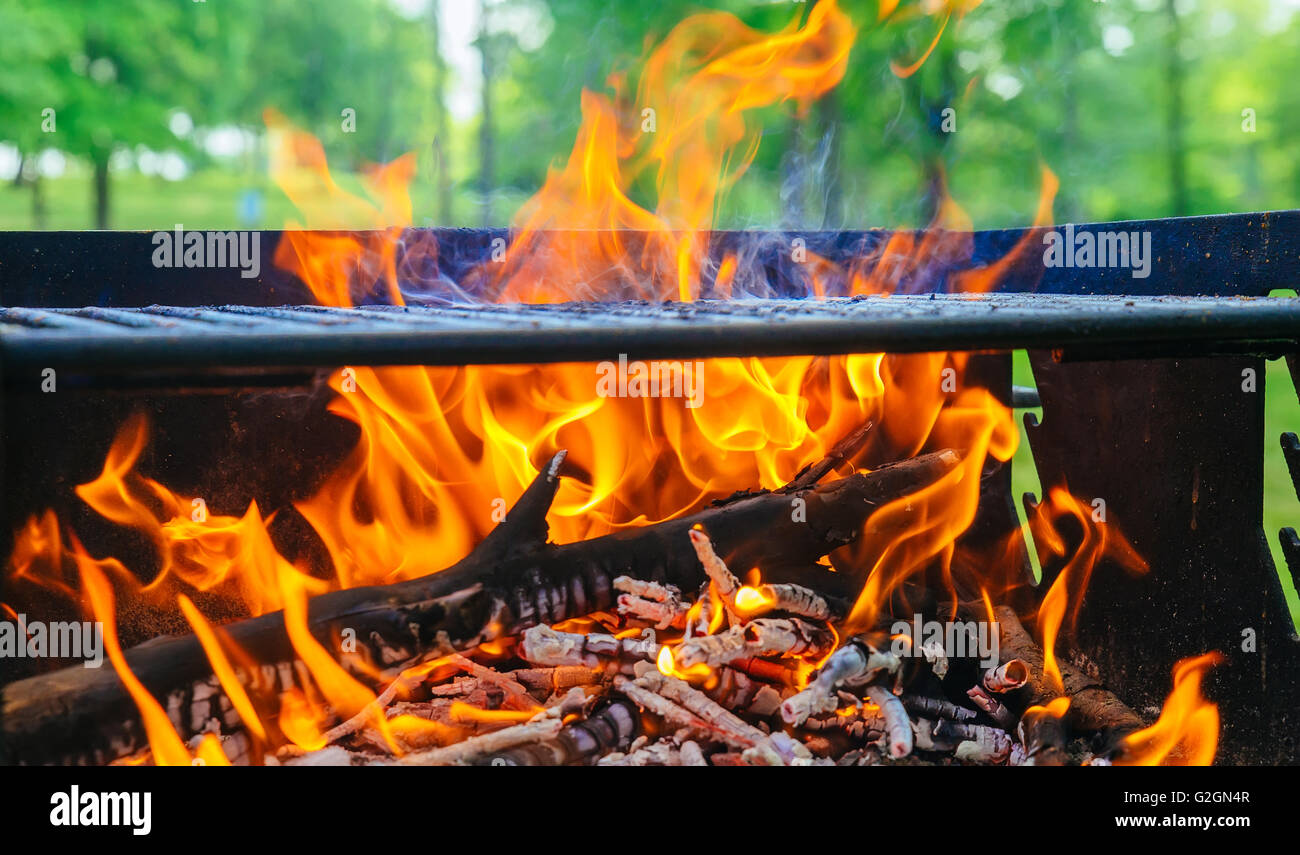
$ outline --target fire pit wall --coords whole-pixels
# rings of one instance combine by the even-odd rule
[[[1103,560],[1088,591],[1071,651],[1143,715],[1159,709],[1176,660],[1210,650],[1225,652],[1229,662],[1213,672],[1206,692],[1220,707],[1223,728],[1220,763],[1294,763],[1300,760],[1300,654],[1263,531],[1264,364],[1260,355],[1222,354],[1154,358],[1142,350],[1099,353],[1077,348],[1029,352],[1043,417],[1024,416],[1034,462],[1042,485],[1065,484],[1076,496],[1101,498],[1152,571],[1136,577]],[[99,555],[113,554],[147,578],[155,569],[154,549],[146,538],[104,521],[76,498],[72,488],[99,475],[110,439],[131,412],[149,412],[154,430],[139,468],[184,494],[203,496],[214,511],[239,514],[254,499],[263,511],[281,508],[272,533],[284,554],[326,560],[321,547],[290,504],[311,494],[357,439],[356,427],[327,413],[323,372],[271,367],[228,369],[217,357],[209,371],[175,370],[165,364],[129,373],[60,373],[57,394],[41,393],[39,377],[6,369],[2,409],[3,549],[8,555],[12,532],[29,516],[50,507]],[[230,270],[160,271],[150,266],[147,233],[8,234],[0,237],[0,303],[7,306],[288,305],[311,302],[301,284],[275,269],[270,259],[279,235],[262,233],[262,274],[249,280]],[[1159,261],[1150,279],[1132,279],[1125,271],[1044,269],[1036,256],[1002,278],[1000,289],[1055,294],[1261,295],[1287,285],[1285,266],[1268,264],[1286,249],[1266,232],[1297,234],[1294,213],[1283,223],[1232,217],[1125,226],[1153,229]],[[980,512],[960,546],[974,556],[1017,527],[1009,466],[986,472]],[[497,232],[438,231],[439,256],[420,260],[452,278],[488,254]],[[983,353],[973,359],[966,379],[1011,402],[1011,359],[1006,353]],[[806,235],[809,249],[835,261],[849,258],[884,240],[880,232]],[[965,266],[1000,258],[1021,238],[1021,232],[979,232]],[[122,626],[124,645],[183,628],[145,617]],[[1235,249],[1190,268],[1175,247],[1200,247],[1206,240]],[[949,269],[937,264],[909,286],[916,291],[940,288]],[[789,260],[775,254],[767,266],[774,282],[793,278]],[[0,682],[24,675],[13,661],[0,664]],[[1042,569],[1047,584],[1062,567],[1049,561]],[[1258,379],[1255,393],[1242,387],[1247,370]],[[744,237],[720,235],[715,249]],[[1167,341],[1158,347],[1162,356],[1179,348]],[[66,605],[51,598],[50,616]]]

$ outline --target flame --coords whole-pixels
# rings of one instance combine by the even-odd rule
[[[299,688],[292,688],[281,694],[278,715],[278,725],[280,730],[289,741],[303,750],[312,751],[322,749],[327,743],[323,728],[328,715]]]
[[[197,497],[182,497],[151,478],[139,474],[135,467],[148,441],[148,420],[140,413],[126,420],[111,446],[99,477],[76,488],[77,495],[98,513],[115,523],[141,531],[154,543],[161,565],[157,576],[143,591],[163,597],[169,594],[177,580],[198,591],[227,590],[240,601],[254,616],[282,607],[275,580],[289,565],[273,546],[266,527],[270,520],[263,519],[254,501],[241,517],[210,514]]]
[[[229,658],[225,653],[217,633],[189,598],[183,594],[178,596],[179,606],[201,644],[227,697],[245,725],[259,740],[266,740],[266,732],[243,685],[239,680]]]
[[[1058,636],[1068,610],[1070,627],[1075,625],[1095,566],[1102,557],[1108,557],[1130,572],[1145,573],[1150,567],[1114,524],[1108,522],[1088,504],[1072,495],[1065,488],[1056,487],[1049,491],[1047,500],[1039,505],[1029,525],[1043,563],[1051,556],[1064,557],[1068,548],[1060,528],[1061,520],[1073,519],[1082,532],[1082,541],[1053,581],[1039,606],[1038,619],[1044,657],[1044,672],[1059,691],[1063,686],[1056,651]]]
[[[472,549],[561,447],[584,474],[561,480],[548,520],[553,541],[564,543],[682,516],[743,488],[780,488],[861,424],[874,422],[870,450],[898,457],[945,448],[960,449],[960,461],[938,482],[878,510],[859,542],[833,563],[866,580],[846,626],[831,629],[855,632],[872,625],[893,593],[938,559],[947,584],[955,584],[954,543],[974,519],[985,464],[1009,461],[1019,439],[1010,409],[981,387],[965,388],[966,354],[705,359],[696,376],[705,392],[700,407],[687,407],[681,398],[603,397],[590,364],[441,367],[348,367],[332,374],[330,413],[358,425],[358,444],[313,495],[294,504],[325,545],[332,567],[313,576],[278,553],[255,501],[239,515],[197,511],[198,497],[178,494],[140,472],[149,426],[141,415],[127,420],[112,443],[99,477],[77,488],[77,495],[102,517],[145,534],[158,554],[159,573],[137,594],[178,609],[196,630],[226,692],[250,727],[258,714],[227,657],[238,654],[183,593],[192,590],[229,598],[254,615],[282,609],[289,638],[311,679],[279,696],[278,733],[303,749],[321,747],[330,720],[363,715],[394,749],[403,736],[377,707],[375,694],[344,669],[306,627],[307,599],[328,590],[416,578],[452,565]],[[752,163],[762,134],[754,113],[789,101],[800,111],[843,79],[857,28],[833,0],[825,0],[775,34],[759,33],[725,12],[696,15],[682,21],[648,57],[634,88],[621,76],[610,78],[610,92],[581,95],[582,125],[568,158],[520,210],[504,258],[470,272],[461,282],[437,281],[438,298],[495,302],[770,296],[733,254],[710,271],[708,247],[720,200]],[[303,216],[287,228],[274,260],[305,283],[320,305],[404,304],[404,265],[438,261],[434,242],[409,231],[414,156],[365,170],[365,198],[345,192],[332,177],[320,142],[268,111],[272,175]],[[886,294],[926,280],[931,265],[971,256],[969,217],[946,197],[930,230],[895,233],[881,250],[844,268],[812,255],[805,267],[807,296]],[[30,520],[17,539],[9,574],[75,594],[63,575],[69,551],[57,519],[49,513]],[[951,288],[987,291],[1037,243],[1032,229],[1003,260],[952,278]],[[680,672],[667,645],[657,659],[663,673],[697,681],[714,677],[707,665]],[[1035,226],[1049,225],[1056,178],[1045,169]],[[754,585],[740,590],[741,611],[763,608],[761,591]],[[712,585],[710,634],[722,628],[726,614]],[[638,205],[631,188],[654,184],[654,207]],[[793,669],[801,686],[820,663],[800,662]],[[976,3],[944,4],[960,17]],[[881,4],[881,18],[898,16],[893,4]],[[508,655],[504,642],[483,652]],[[125,567],[103,564],[127,581]]]
[[[449,711],[449,716],[455,721],[463,723],[522,723],[530,720],[538,714],[538,710],[483,709],[460,701],[452,702]]]
[[[687,669],[681,669],[677,664],[671,648],[667,645],[662,645],[656,660],[657,669],[664,675],[695,682],[706,681],[711,681],[715,676],[712,670],[707,664],[699,663]],[[710,628],[710,635],[714,630]]]
[[[94,619],[102,624],[104,648],[114,669],[139,710],[155,764],[162,766],[187,766],[192,764],[192,757],[162,707],[129,668],[119,642],[116,629],[115,598],[110,582],[97,562],[82,553],[78,557],[78,567],[81,577],[81,586]]]
[[[231,766],[232,764],[225,754],[218,736],[212,733],[208,733],[203,736],[195,750],[194,757],[190,765],[221,766]]]
[[[1211,652],[1179,661],[1173,669],[1173,688],[1156,723],[1149,727],[1131,734],[1124,739],[1124,752],[1114,765],[1172,765],[1205,766],[1212,764],[1217,750],[1220,722],[1217,705],[1205,700],[1200,691],[1202,682],[1209,669],[1225,661],[1221,653]]]
[[[396,744],[383,711],[377,703],[375,694],[345,671],[328,651],[312,635],[307,624],[307,600],[309,591],[321,592],[321,583],[291,568],[281,572],[278,581],[284,605],[283,612],[287,633],[295,652],[307,668],[316,684],[337,715],[347,718],[366,713],[372,726],[380,733],[394,753],[401,753],[400,747]]]
[[[565,167],[551,172],[539,193],[523,206],[514,224],[519,230],[501,269],[490,274],[491,292],[502,301],[547,302],[588,296],[694,300],[702,290],[700,262],[720,196],[744,173],[757,152],[760,130],[746,114],[777,103],[794,101],[801,110],[842,80],[857,29],[833,0],[823,0],[812,9],[802,27],[796,21],[772,36],[753,30],[728,13],[704,13],[684,19],[646,59],[635,94],[628,91],[622,78],[612,78],[613,95],[582,92],[582,126]],[[627,194],[642,174],[653,174],[659,202],[653,211],[638,206]],[[643,246],[630,246],[620,234],[623,229],[650,233]],[[587,283],[587,295],[560,283]]]
[[[1071,698],[1067,696],[1060,696],[1043,705],[1032,705],[1027,708],[1022,717],[1045,716],[1055,719],[1062,719],[1067,712],[1071,704]]]
[[[982,3],[982,0],[925,0],[918,9],[925,14],[939,17],[940,21],[937,31],[928,46],[917,60],[905,65],[897,62],[891,62],[891,69],[897,77],[906,78],[914,74],[925,62],[939,43],[954,13],[959,20]],[[881,3],[879,15],[882,19],[893,13],[898,5],[898,0],[885,0]]]
[[[753,587],[746,585],[737,590],[734,602],[735,608],[740,612],[750,614],[762,612],[770,608],[775,600],[760,588]]]

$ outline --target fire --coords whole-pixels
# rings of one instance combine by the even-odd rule
[[[116,628],[115,599],[111,584],[98,563],[82,553],[78,553],[78,563],[82,586],[90,613],[102,624],[105,650],[113,667],[140,711],[155,765],[185,766],[193,764],[193,758],[173,726],[162,706],[130,670],[118,639]],[[218,745],[205,748],[205,763],[219,755],[225,759]]]
[[[959,463],[940,480],[875,512],[862,538],[835,566],[865,580],[842,634],[870,628],[902,585],[938,561],[947,583],[955,588],[954,544],[974,520],[985,463],[1010,461],[1019,439],[1011,410],[982,387],[964,387],[967,354],[706,359],[698,378],[705,395],[697,408],[678,398],[603,397],[590,364],[439,367],[348,367],[330,377],[332,414],[358,425],[358,444],[314,495],[295,505],[327,548],[332,567],[312,573],[276,551],[265,516],[254,501],[238,515],[211,512],[138,471],[149,433],[142,416],[126,421],[109,449],[101,476],[77,488],[77,495],[102,517],[145,534],[156,550],[160,571],[138,594],[175,607],[193,627],[238,714],[260,740],[281,736],[305,750],[320,747],[333,718],[362,718],[396,750],[412,733],[440,741],[454,731],[440,724],[386,720],[375,696],[307,630],[307,600],[324,591],[421,577],[451,565],[475,547],[538,474],[538,464],[564,448],[583,475],[562,480],[549,519],[552,540],[564,543],[686,515],[741,488],[780,488],[861,424],[875,424],[868,449],[898,457],[945,448],[959,449]],[[610,93],[583,92],[581,128],[568,158],[518,214],[504,259],[473,272],[461,283],[435,282],[439,298],[483,302],[770,297],[733,255],[711,270],[707,250],[719,201],[751,164],[761,137],[754,112],[789,101],[802,110],[843,78],[857,28],[833,0],[824,0],[775,35],[757,32],[725,12],[688,17],[650,54],[634,88],[612,77]],[[414,157],[367,170],[365,199],[346,193],[333,181],[320,143],[269,111],[273,176],[302,213],[277,248],[276,263],[302,279],[320,305],[405,304],[399,256],[438,249],[406,243]],[[239,655],[184,593],[189,589],[227,597],[252,616],[282,609],[289,638],[310,679],[281,695],[273,727],[238,683]],[[807,297],[891,293],[934,260],[969,255],[969,219],[949,198],[929,231],[896,233],[882,252],[844,271],[815,256],[808,263]],[[17,539],[9,573],[74,595],[63,566],[74,559],[97,617],[113,620],[112,593],[101,566],[128,582],[127,569],[71,548],[52,512],[30,520]],[[114,632],[109,654],[145,718],[157,763],[192,761],[158,704],[128,671]],[[1036,243],[1032,229],[1007,257],[952,282],[959,290],[986,291]],[[713,676],[705,665],[681,672],[666,644],[657,657],[662,673],[698,681]],[[533,712],[457,709],[452,716],[463,721],[516,720]],[[1036,226],[1049,225],[1056,178],[1045,169]],[[747,613],[769,604],[758,584],[740,589],[735,606]],[[633,202],[630,187],[652,176],[657,200],[652,209]],[[1061,573],[1081,589],[1106,543],[1104,536],[1081,570]],[[722,628],[726,612],[712,587],[710,634]],[[978,3],[942,3],[943,25]],[[820,663],[800,663],[801,685]],[[505,656],[504,643],[483,652]],[[206,741],[199,756],[216,758]]]
[[[752,587],[747,585],[742,587],[737,591],[734,606],[743,613],[756,614],[769,608],[773,603],[773,598],[760,587]]]
[[[493,298],[505,301],[538,302],[591,298],[696,299],[702,291],[700,262],[719,198],[746,170],[757,151],[760,130],[750,116],[754,110],[792,100],[802,110],[842,79],[857,29],[833,0],[823,0],[812,9],[802,27],[796,21],[779,33],[768,35],[750,29],[729,13],[701,13],[683,20],[647,58],[634,93],[621,78],[612,78],[613,95],[583,92],[581,129],[565,167],[551,172],[540,192],[524,205],[514,223],[519,231],[500,270],[487,274]],[[659,200],[653,211],[638,206],[627,193],[642,174],[653,174]],[[643,246],[629,246],[618,233],[625,229],[650,233]]]
[[[1201,684],[1209,669],[1223,662],[1225,657],[1215,651],[1182,660],[1175,665],[1173,673],[1173,690],[1167,699],[1155,724],[1127,736],[1124,741],[1124,753],[1115,765],[1185,765],[1204,766],[1212,764],[1217,748],[1220,722],[1217,705],[1206,700],[1201,693]]]
[[[1044,654],[1044,672],[1059,690],[1063,686],[1056,654],[1058,635],[1069,611],[1069,625],[1075,624],[1095,566],[1102,557],[1108,557],[1130,572],[1145,573],[1150,567],[1118,529],[1089,505],[1057,486],[1049,491],[1047,499],[1038,506],[1030,525],[1042,561],[1046,561],[1050,556],[1064,557],[1068,549],[1060,527],[1063,520],[1073,519],[1082,533],[1082,540],[1044,595],[1038,613],[1039,630]]]
[[[924,0],[913,12],[940,17],[940,22],[934,37],[920,57],[913,62],[905,65],[898,62],[891,62],[891,71],[900,78],[910,77],[923,65],[937,46],[954,13],[959,20],[982,3],[982,0]],[[897,0],[884,0],[880,5],[879,16],[883,19],[892,14],[899,4]]]
[[[289,563],[274,548],[266,528],[270,520],[262,517],[254,501],[241,517],[210,515],[199,499],[179,496],[158,482],[141,475],[134,469],[149,439],[146,418],[136,414],[124,424],[110,448],[100,477],[77,488],[77,495],[94,510],[115,523],[141,531],[155,544],[160,564],[158,575],[143,591],[169,600],[178,582],[200,591],[224,591],[240,601],[253,616],[283,607],[275,581]],[[59,547],[55,539],[47,549]]]
[[[667,645],[661,647],[656,661],[657,669],[664,675],[695,682],[704,681],[709,681],[715,676],[708,665],[701,663],[686,669],[680,668],[677,664],[671,648]],[[709,630],[710,634],[716,631],[716,626],[711,626]]]

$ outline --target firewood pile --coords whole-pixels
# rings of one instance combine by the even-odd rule
[[[793,583],[743,587],[699,529],[688,534],[709,581],[691,598],[674,586],[624,576],[616,578],[617,613],[596,613],[560,626],[538,625],[526,630],[497,668],[453,652],[402,668],[381,698],[385,722],[428,721],[430,728],[394,726],[385,737],[361,715],[329,732],[330,745],[316,751],[282,748],[273,761],[289,765],[576,765],[625,766],[962,764],[1015,765],[1107,764],[1108,754],[1083,744],[1067,745],[1063,703],[1041,705],[1052,693],[1042,679],[1042,655],[1009,609],[998,610],[1009,649],[996,667],[981,668],[973,656],[950,659],[940,644],[922,645],[900,656],[886,631],[864,633],[840,642],[833,627],[835,607],[817,592]],[[1089,726],[1109,737],[1093,743],[1117,749],[1116,736],[1140,726],[1138,718],[1110,694],[1072,670],[1070,678]]]
[[[192,749],[215,738],[231,762],[294,765],[864,765],[898,763],[1058,764],[1107,761],[1144,722],[1095,679],[1061,662],[1061,682],[1047,680],[1042,653],[1009,607],[996,610],[1000,654],[995,665],[927,643],[901,650],[886,618],[870,631],[840,637],[859,584],[819,562],[856,538],[865,526],[908,525],[906,514],[874,519],[873,512],[945,476],[963,459],[958,451],[944,450],[826,480],[861,448],[869,423],[780,490],[741,492],[696,514],[572,544],[550,544],[545,518],[560,479],[564,453],[557,453],[496,529],[465,559],[440,573],[390,585],[337,591],[312,598],[306,629],[322,641],[348,633],[362,642],[362,655],[340,655],[341,664],[374,688],[374,699],[348,715],[330,709],[308,729],[294,728],[286,699],[312,692],[312,677],[287,643],[285,617],[279,612],[226,624],[222,631],[257,667],[239,672],[239,681],[267,724],[279,735],[255,737],[194,636],[158,639],[125,654],[134,676],[165,705],[171,724]],[[70,669],[13,683],[3,690],[0,726],[16,761],[26,763],[149,763],[147,732],[113,670]],[[984,604],[937,603],[931,613],[988,618]],[[764,581],[745,586],[728,565],[764,568]]]

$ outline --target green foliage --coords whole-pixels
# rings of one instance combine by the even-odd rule
[[[765,111],[766,132],[752,169],[718,211],[727,225],[920,225],[931,217],[943,181],[980,227],[1024,224],[1036,208],[1041,163],[1062,178],[1055,211],[1059,220],[1098,220],[1293,207],[1300,192],[1300,90],[1289,84],[1300,71],[1300,16],[1265,0],[1213,0],[1176,4],[1176,19],[1165,0],[989,0],[949,23],[928,61],[909,79],[891,73],[890,60],[906,64],[923,55],[943,23],[933,4],[906,0],[881,23],[876,0],[840,0],[860,28],[846,79],[830,99],[801,118],[785,106]],[[431,150],[439,99],[464,82],[451,67],[442,92],[435,88],[434,36],[427,10],[386,0],[228,0],[195,4],[168,0],[3,0],[0,14],[0,138],[27,155],[51,146],[88,162],[140,146],[181,151],[198,168],[210,164],[199,143],[205,129],[231,125],[258,132],[264,107],[274,107],[321,138],[335,167],[349,171],[415,149],[423,181],[433,182],[438,167]],[[611,73],[634,74],[651,47],[690,13],[722,9],[761,29],[775,31],[812,4],[739,0],[643,3],[584,0],[493,0],[488,37],[467,47],[492,52],[492,124],[485,137],[478,116],[456,120],[442,141],[454,224],[479,224],[484,141],[494,150],[490,220],[502,223],[568,153],[578,126],[580,90],[608,92]],[[250,185],[263,164],[253,156],[210,165],[241,172]],[[192,117],[200,131],[178,139],[167,126],[177,110]],[[477,11],[471,0],[442,0],[444,21]],[[57,110],[57,133],[41,133],[41,109]],[[632,189],[634,198],[652,204],[655,190],[648,179]],[[940,129],[943,109],[955,110],[957,132]],[[5,191],[0,205],[22,211],[27,204]],[[355,133],[344,132],[343,109],[356,110]],[[1243,131],[1243,110],[1253,110],[1255,132]],[[1183,105],[1179,120],[1170,117],[1177,96]]]

